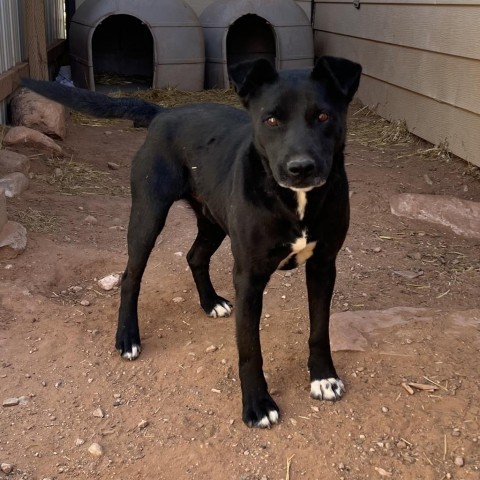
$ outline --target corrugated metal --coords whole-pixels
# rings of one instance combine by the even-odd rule
[[[4,73],[20,62],[25,60],[24,4],[23,0],[0,0],[0,74]],[[49,45],[58,39],[62,39],[66,37],[66,29],[64,0],[45,0],[46,30],[47,44]],[[0,124],[6,124],[6,100],[0,103]]]
[[[46,31],[46,37],[47,45],[52,44],[55,40],[66,38],[65,9],[64,0],[45,0],[45,9]]]
[[[16,0],[0,0],[0,74],[5,72],[22,60],[22,56],[24,49],[22,32],[20,31],[21,5],[23,2]],[[6,102],[0,102],[0,124],[6,123]]]

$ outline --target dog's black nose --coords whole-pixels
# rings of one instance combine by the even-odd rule
[[[290,175],[297,177],[306,177],[314,171],[315,165],[314,161],[311,158],[305,157],[301,158],[297,158],[290,160],[287,164],[287,169]]]

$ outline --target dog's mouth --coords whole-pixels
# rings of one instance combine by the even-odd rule
[[[296,156],[279,165],[273,171],[274,176],[278,184],[283,187],[299,191],[306,191],[323,186],[326,182],[326,176],[315,160],[309,156]]]
[[[326,180],[322,178],[316,177],[308,181],[304,181],[300,182],[296,181],[288,181],[291,179],[284,179],[278,183],[281,187],[290,189],[297,192],[307,192],[315,188],[322,187],[326,182]]]

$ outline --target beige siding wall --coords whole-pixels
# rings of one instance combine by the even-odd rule
[[[358,97],[388,119],[406,120],[409,130],[436,145],[447,140],[451,152],[475,164],[480,164],[480,1],[406,0],[362,0],[360,9],[356,9],[351,1],[339,0],[317,1],[315,19],[315,43],[317,55],[325,54],[343,56],[360,62],[365,69]]]

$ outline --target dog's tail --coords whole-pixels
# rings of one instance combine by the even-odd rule
[[[52,82],[29,79],[22,79],[22,85],[35,92],[47,98],[62,104],[76,111],[101,118],[123,118],[132,120],[136,126],[143,127],[148,127],[151,122],[156,115],[165,110],[163,107],[140,99],[128,97],[118,98],[111,97],[100,93],[93,92],[89,90],[69,87],[56,82]]]

